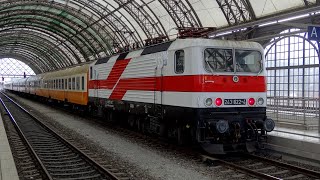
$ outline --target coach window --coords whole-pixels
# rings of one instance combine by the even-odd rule
[[[84,89],[84,76],[82,76],[81,85],[83,91]]]
[[[175,52],[175,72],[176,74],[180,74],[184,72],[185,55],[184,50],[179,50]]]
[[[65,89],[69,88],[68,87],[68,82],[66,78],[65,80]]]
[[[73,77],[72,80],[72,90],[75,90],[75,77]]]
[[[62,81],[62,90],[64,90],[64,86],[65,88],[64,83],[64,79],[60,80]]]
[[[90,67],[90,79],[92,79],[93,72],[92,71],[92,67]]]
[[[68,83],[68,89],[71,90],[71,78],[69,78]]]
[[[76,77],[76,90],[80,90],[80,77]]]

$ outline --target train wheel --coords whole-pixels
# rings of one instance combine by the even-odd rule
[[[128,120],[127,124],[128,122],[129,127],[134,128],[135,128],[135,116],[133,115],[129,115],[127,119],[128,119],[127,122]]]
[[[110,111],[107,111],[106,114],[106,118],[108,122],[113,122],[115,120],[114,117],[114,112]]]
[[[161,123],[160,126],[160,136],[163,137],[167,137],[168,135],[168,129],[165,123]]]
[[[197,128],[195,127],[191,127],[190,130],[191,141],[192,145],[196,145],[197,143]]]
[[[135,125],[136,129],[140,132],[142,132],[142,127],[143,121],[141,117],[137,117],[136,120],[136,124]]]
[[[179,126],[176,130],[177,132],[176,136],[178,145],[182,145],[186,144],[186,134],[183,126]]]

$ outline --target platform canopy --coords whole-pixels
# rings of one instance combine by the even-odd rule
[[[22,61],[29,65],[37,73],[51,71],[87,62],[116,53],[124,49],[143,47],[148,40],[165,41],[176,38],[177,28],[187,28],[216,27],[220,29],[256,21],[265,18],[304,9],[318,7],[318,0],[193,0],[0,0],[0,58],[14,58]]]

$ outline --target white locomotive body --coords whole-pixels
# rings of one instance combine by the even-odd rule
[[[208,151],[215,153],[221,152],[226,144],[239,144],[248,143],[248,138],[255,142],[258,137],[263,137],[266,131],[271,131],[274,126],[274,122],[266,117],[266,85],[263,49],[259,44],[251,42],[243,42],[203,39],[179,39],[174,41],[145,48],[145,49],[117,55],[109,58],[101,59],[90,65],[89,76],[89,99],[90,105],[107,110],[105,113],[113,115],[114,111],[136,115],[128,120],[132,126],[146,126],[151,130],[160,134],[169,135],[175,134],[182,143],[185,137],[193,137],[196,141],[201,142]]]

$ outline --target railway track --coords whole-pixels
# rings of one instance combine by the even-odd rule
[[[202,159],[205,161],[208,161],[214,164],[218,164],[218,168],[223,167],[219,165],[221,165],[229,167],[234,170],[239,171],[247,175],[251,175],[260,179],[280,180],[284,179],[297,180],[308,180],[315,179],[320,180],[320,172],[318,172],[300,167],[291,165],[284,162],[274,160],[250,154],[239,154],[235,156],[229,156],[224,158],[205,155],[202,155]]]
[[[300,179],[320,179],[320,172],[318,172],[298,167],[278,161],[276,161],[258,156],[256,156],[249,154],[241,154],[230,156],[225,158],[203,155],[197,150],[178,146],[173,143],[169,143],[160,139],[152,137],[124,128],[116,126],[112,126],[112,128],[108,128],[106,122],[90,119],[100,124],[110,131],[135,140],[135,141],[139,141],[146,146],[154,148],[163,151],[173,152],[175,156],[182,157],[186,157],[192,160],[195,164],[199,163],[199,165],[205,160],[210,162],[215,165],[213,169],[218,169],[223,175],[223,173],[227,174],[227,177],[234,179],[234,178],[241,179]],[[199,156],[201,157],[199,160]]]
[[[24,179],[110,179],[114,180],[123,179],[130,179],[126,177],[119,177],[114,173],[103,167],[80,150],[71,144],[48,127],[43,124],[24,109],[1,92],[0,97],[1,103],[6,111],[6,115],[10,117],[11,121],[15,127],[16,131],[18,135],[11,134],[13,138],[13,144],[17,146],[14,148],[16,152],[20,153],[19,161],[26,163],[25,169],[23,172]]]

